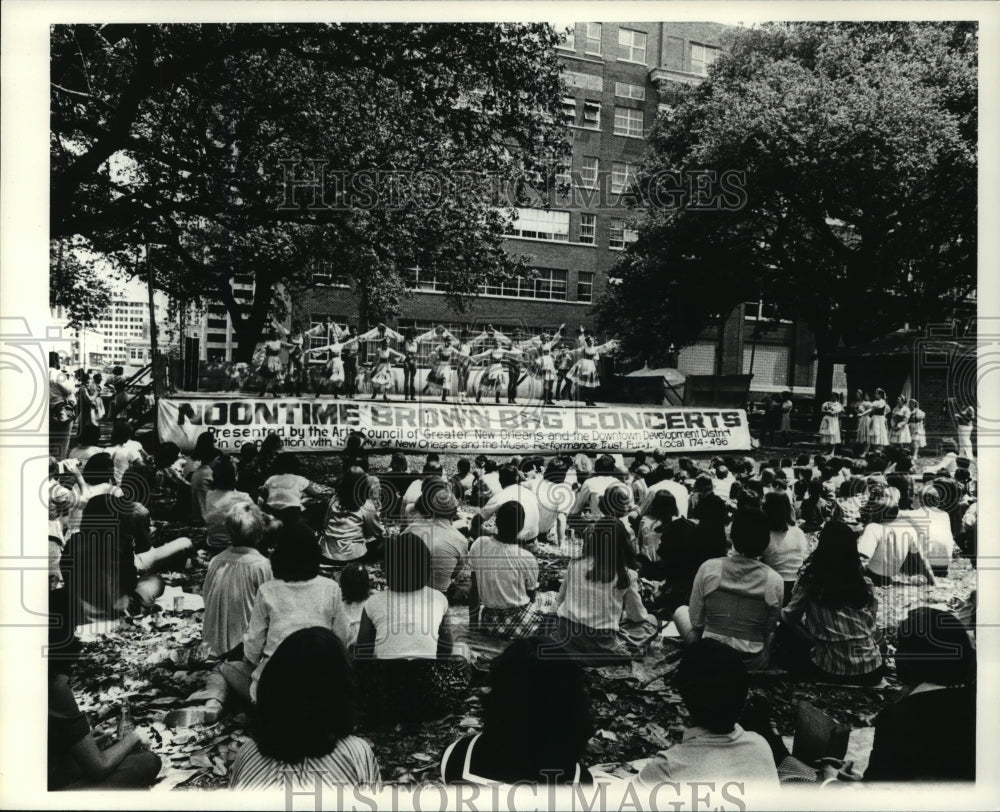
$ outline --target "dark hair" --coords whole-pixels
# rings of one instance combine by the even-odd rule
[[[700,473],[695,479],[693,490],[700,494],[707,494],[713,492],[713,482],[711,476],[706,473]]]
[[[179,446],[175,443],[169,441],[158,444],[154,452],[154,460],[157,468],[165,468],[174,464],[180,456],[180,451]]]
[[[215,445],[214,433],[206,431],[199,435],[196,441],[192,456],[196,459],[203,463],[211,463],[218,456],[219,452]]]
[[[114,466],[112,458],[110,454],[106,452],[100,452],[90,457],[86,462],[81,473],[84,480],[88,485],[96,485],[111,481],[114,474]]]
[[[731,537],[733,545],[737,552],[750,557],[758,557],[764,552],[770,542],[770,531],[768,519],[762,511],[754,510],[739,510],[734,516],[731,529]]]
[[[516,543],[516,538],[523,528],[525,520],[525,509],[517,500],[511,500],[501,504],[497,511],[495,516],[498,540],[507,543]]]
[[[617,469],[614,459],[611,455],[604,454],[598,457],[594,465],[594,469],[595,473],[606,474],[611,474],[616,473]]]
[[[911,611],[899,627],[895,657],[897,674],[902,683],[912,686],[925,682],[941,685],[969,684],[976,680],[976,654],[965,626],[951,613],[925,606]]]
[[[259,680],[252,729],[254,739],[261,754],[288,764],[296,764],[307,758],[318,758],[331,753],[339,741],[353,732],[355,721],[355,686],[351,664],[344,645],[332,631],[318,626],[294,631],[275,650]]]
[[[440,457],[439,453],[431,451],[427,454],[426,459],[426,463],[440,462]]]
[[[715,734],[726,734],[732,732],[745,704],[748,691],[748,675],[742,658],[736,651],[716,640],[703,638],[684,648],[676,673],[675,684],[688,711],[692,725],[706,728]]]
[[[299,474],[301,469],[298,459],[292,454],[281,454],[276,459],[273,466],[273,470],[274,474]]]
[[[80,435],[78,440],[75,445],[78,446],[97,446],[100,444],[101,436],[100,426],[96,424],[92,423],[84,426],[80,429]]]
[[[593,523],[584,530],[583,537],[582,556],[593,559],[593,564],[586,576],[588,580],[608,584],[614,580],[618,589],[626,589],[630,583],[628,568],[637,568],[637,564],[628,533],[620,521],[604,519]]]
[[[792,504],[786,495],[772,492],[764,496],[762,509],[768,520],[770,530],[774,532],[785,532],[795,525],[794,514]]]
[[[412,592],[427,586],[431,576],[431,554],[426,544],[421,537],[413,533],[403,533],[385,547],[385,578],[389,589],[398,592]]]
[[[498,470],[498,464],[496,460],[492,458],[487,458],[483,464],[483,468],[486,473],[491,473]]]
[[[653,493],[653,498],[645,515],[665,523],[668,522],[679,515],[679,511],[674,493],[664,490],[659,490]]]
[[[792,462],[791,458],[786,457],[781,459],[780,463],[780,467],[787,468],[792,466]]]
[[[823,491],[823,483],[817,480],[811,480],[807,483],[806,490],[806,495],[808,499],[817,500],[822,497]]]
[[[448,481],[436,479],[424,479],[421,484],[421,493],[416,503],[415,508],[420,515],[430,518],[435,517],[454,519],[457,515],[458,505],[452,487]]]
[[[254,443],[245,443],[240,446],[239,457],[241,462],[247,463],[256,458],[260,451],[259,447]]]
[[[131,425],[125,420],[116,420],[113,425],[110,436],[110,445],[121,445],[133,438],[133,430]]]
[[[519,480],[518,470],[514,465],[508,464],[504,464],[499,467],[498,474],[500,486],[504,488],[517,483]]]
[[[389,469],[394,472],[408,472],[408,462],[404,453],[396,451],[392,454]]]
[[[631,505],[631,499],[629,489],[624,485],[617,483],[605,489],[598,501],[599,510],[603,515],[610,516],[621,517],[628,513]]]
[[[544,478],[551,482],[564,482],[566,474],[569,468],[567,461],[562,457],[553,457],[548,460],[544,470]]]
[[[796,465],[802,467],[810,465],[810,456],[807,454],[800,454],[796,460]]]
[[[857,536],[848,525],[839,521],[828,521],[819,533],[818,545],[808,559],[800,580],[810,599],[821,605],[835,609],[847,607],[861,609],[869,605],[873,598],[872,586],[865,579],[857,544]]]
[[[428,459],[425,463],[422,470],[422,475],[427,476],[437,476],[439,477],[443,475],[443,468],[440,462],[436,460],[432,460]]]
[[[353,563],[346,566],[341,573],[339,583],[344,603],[359,603],[365,601],[370,593],[370,579],[368,569],[362,564]]]
[[[489,679],[490,690],[483,698],[483,734],[504,757],[498,766],[502,772],[490,777],[509,783],[520,781],[553,782],[553,771],[560,771],[555,783],[570,783],[594,730],[586,676],[580,664],[555,652],[551,643],[537,638],[515,640],[491,663]],[[539,686],[557,686],[557,691],[539,690]]]
[[[535,470],[536,466],[535,459],[532,457],[525,457],[521,462],[518,469],[523,473],[528,474]]]
[[[370,482],[366,473],[360,467],[352,466],[342,476],[336,491],[339,504],[341,509],[347,511],[357,510],[368,500],[370,493]]]
[[[212,466],[212,476],[213,488],[217,490],[235,490],[237,483],[237,473],[235,465],[231,457],[227,455],[220,455],[215,461]]]
[[[260,452],[274,454],[281,450],[283,443],[282,439],[276,432],[270,431],[265,437],[260,446]]]
[[[294,582],[307,581],[319,575],[321,555],[314,531],[301,521],[283,525],[276,547],[271,556],[272,573],[275,579]]]
[[[457,461],[456,467],[459,474],[463,476],[467,475],[471,470],[472,466],[471,462],[467,458],[462,458]]]

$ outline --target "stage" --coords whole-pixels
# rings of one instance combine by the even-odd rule
[[[624,453],[661,448],[673,454],[726,453],[751,449],[746,412],[738,409],[616,405],[585,406],[576,402],[550,407],[538,401],[523,401],[516,404],[443,401],[429,397],[417,403],[391,399],[312,397],[256,397],[234,393],[178,393],[158,400],[157,424],[159,440],[174,442],[184,451],[191,450],[200,433],[213,429],[219,449],[234,454],[246,442],[256,443],[272,432],[282,437],[285,449],[303,452],[334,452],[342,450],[352,432],[365,437],[371,450],[430,451],[467,454],[562,453],[590,452]]]

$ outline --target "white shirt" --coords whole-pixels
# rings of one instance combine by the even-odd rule
[[[476,540],[469,549],[469,560],[476,578],[480,604],[491,609],[507,609],[527,605],[531,600],[527,592],[538,588],[538,562],[530,552],[515,544],[505,544],[487,535]]]
[[[919,551],[918,538],[918,531],[908,519],[897,519],[891,522],[867,524],[860,536],[858,542],[859,553],[868,558],[868,569],[880,576],[891,577],[898,574],[908,554]]]
[[[294,507],[302,507],[302,496],[312,484],[308,478],[293,474],[279,474],[270,476],[263,485],[267,492],[267,506],[276,510]]]
[[[235,505],[242,503],[253,504],[251,497],[245,492],[234,490],[221,490],[213,489],[206,494],[205,499],[204,519],[206,524],[206,542],[209,547],[216,548],[223,548],[230,544],[231,538],[225,523],[227,516]]]
[[[134,440],[130,440],[121,445],[111,446],[104,450],[111,455],[114,468],[114,482],[120,483],[123,475],[128,469],[131,464],[142,459],[142,447],[140,443]]]
[[[592,516],[599,517],[604,515],[599,507],[600,500],[608,488],[617,485],[623,485],[622,481],[618,477],[606,475],[594,475],[585,480],[579,491],[575,505],[569,515],[578,515],[582,513],[585,507],[589,507]],[[626,488],[629,500],[631,503],[631,490]]]
[[[439,629],[448,608],[447,598],[438,590],[426,586],[412,592],[397,592],[387,589],[373,595],[366,601],[364,610],[375,628],[374,656],[379,659],[412,658],[436,658]]]
[[[925,556],[933,566],[947,566],[951,561],[955,545],[950,519],[946,511],[936,508],[923,507],[913,510],[899,512],[899,518],[909,520],[918,530],[918,545]]]
[[[416,503],[419,499],[421,495],[423,478],[419,478],[410,483],[403,495],[402,499],[404,511],[404,515],[412,512]]]
[[[555,525],[560,516],[565,516],[574,499],[573,493],[570,487],[564,483],[557,483],[544,479],[538,479],[535,490],[539,514],[539,534],[548,533]]]
[[[499,478],[499,473],[496,471],[484,474],[480,477],[481,491],[484,491],[492,496],[499,492],[501,489]]]
[[[538,500],[533,492],[518,483],[505,487],[494,495],[481,510],[481,514],[484,520],[492,518],[502,504],[512,501],[516,501],[520,503],[524,511],[524,524],[517,537],[519,541],[530,541],[536,539],[539,533],[540,518]]]
[[[570,562],[559,594],[557,610],[558,616],[593,629],[604,630],[618,630],[623,610],[630,621],[646,620],[648,614],[642,603],[638,588],[638,574],[633,570],[628,570],[629,584],[624,590],[617,586],[617,573],[609,583],[588,579],[587,574],[594,566],[594,558],[584,557]]]
[[[804,532],[797,526],[793,526],[782,532],[771,531],[769,544],[762,555],[761,560],[777,572],[784,581],[796,581],[799,571],[808,555],[808,543]]]
[[[205,577],[203,592],[205,604],[202,638],[217,655],[224,654],[238,645],[247,629],[258,590],[261,584],[271,579],[272,575],[270,561],[254,548],[244,547],[230,547],[220,553],[212,559]]]
[[[649,487],[640,507],[639,515],[646,515],[653,501],[656,492],[664,490],[674,495],[677,504],[679,517],[686,518],[688,514],[690,492],[682,483],[671,480],[662,480]]]
[[[721,480],[717,476],[713,476],[712,482],[713,486],[713,492],[725,501],[729,501],[732,485],[736,482],[735,478],[730,474]]]

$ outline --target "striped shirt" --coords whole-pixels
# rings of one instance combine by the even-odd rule
[[[857,676],[870,673],[882,665],[882,658],[875,637],[878,602],[872,591],[867,605],[859,609],[852,607],[828,607],[811,599],[801,578],[796,584],[788,606],[782,612],[783,620],[791,622],[799,620],[814,641],[811,657],[812,662],[826,673],[842,676]],[[873,589],[872,583],[866,578],[869,590]]]
[[[238,752],[230,774],[230,788],[238,790],[284,789],[290,783],[296,788],[313,789],[320,775],[324,786],[333,787],[340,785],[367,785],[377,791],[382,788],[379,765],[368,742],[354,735],[348,735],[338,741],[332,752],[322,757],[308,757],[296,764],[291,764],[263,755],[252,740],[243,745]]]

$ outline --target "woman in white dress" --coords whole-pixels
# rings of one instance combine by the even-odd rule
[[[975,408],[971,405],[954,414],[954,418],[956,423],[959,442],[959,456],[967,458],[971,461],[973,457],[972,432],[976,417]]]
[[[329,357],[321,372],[317,375],[315,391],[316,397],[320,396],[321,381],[325,379],[329,382],[334,399],[339,399],[339,394],[345,382],[345,369],[342,357],[343,350],[357,345],[359,339],[355,337],[344,341],[339,340],[327,345],[309,349],[306,354],[328,351]]]
[[[392,366],[393,358],[403,361],[407,359],[404,354],[390,348],[386,339],[382,339],[370,380],[372,385],[372,400],[376,399],[381,392],[384,401],[388,403],[388,390],[393,387]]]
[[[468,328],[463,328],[460,335],[460,339],[457,345],[454,359],[456,364],[457,382],[456,388],[458,401],[464,402],[468,390],[469,376],[471,366],[472,344],[470,340],[470,334]]]
[[[875,389],[875,399],[870,403],[869,445],[876,450],[883,448],[889,444],[889,439],[886,416],[889,411],[889,407],[885,399],[885,392],[881,389]]]
[[[896,405],[892,411],[891,418],[890,441],[892,445],[909,446],[911,443],[911,436],[909,424],[910,410],[907,404],[907,399],[902,395],[898,397]]]
[[[868,453],[870,449],[871,407],[871,399],[868,393],[859,393],[860,399],[855,405],[855,413],[857,426],[855,447],[861,455]]]
[[[452,390],[452,362],[456,354],[451,335],[447,334],[443,343],[432,353],[431,358],[433,368],[427,377],[423,391],[424,394],[431,393],[436,394],[440,391],[442,402],[446,402]]]
[[[925,421],[926,415],[924,411],[919,408],[919,402],[915,399],[910,399],[909,404],[910,411],[909,420],[909,425],[911,441],[912,458],[915,460],[919,458],[919,449],[923,448],[927,446],[925,427]]]
[[[270,388],[275,397],[279,396],[278,387],[283,369],[280,357],[282,346],[293,346],[289,343],[280,340],[277,330],[273,328],[269,332],[268,337],[263,344],[263,358],[259,368],[259,372],[262,382],[260,397],[264,397]]]
[[[492,338],[492,347],[485,351],[471,356],[470,361],[488,360],[488,367],[480,379],[476,396],[476,402],[481,404],[481,399],[484,393],[491,392],[495,395],[495,401],[499,405],[501,392],[506,392],[508,385],[508,375],[503,363],[507,352],[501,347],[498,338]]]
[[[613,350],[617,346],[617,342],[613,339],[601,345],[597,345],[592,335],[586,335],[586,346],[576,351],[579,355],[578,359],[567,375],[567,379],[579,387],[581,397],[587,406],[596,406],[593,397],[594,393],[600,386],[600,378],[597,364],[600,358],[601,353]]]
[[[819,430],[821,444],[830,446],[830,454],[835,456],[837,447],[842,443],[841,428],[841,415],[844,411],[840,394],[835,392],[831,396],[830,400],[824,403],[821,408],[822,418]]]

